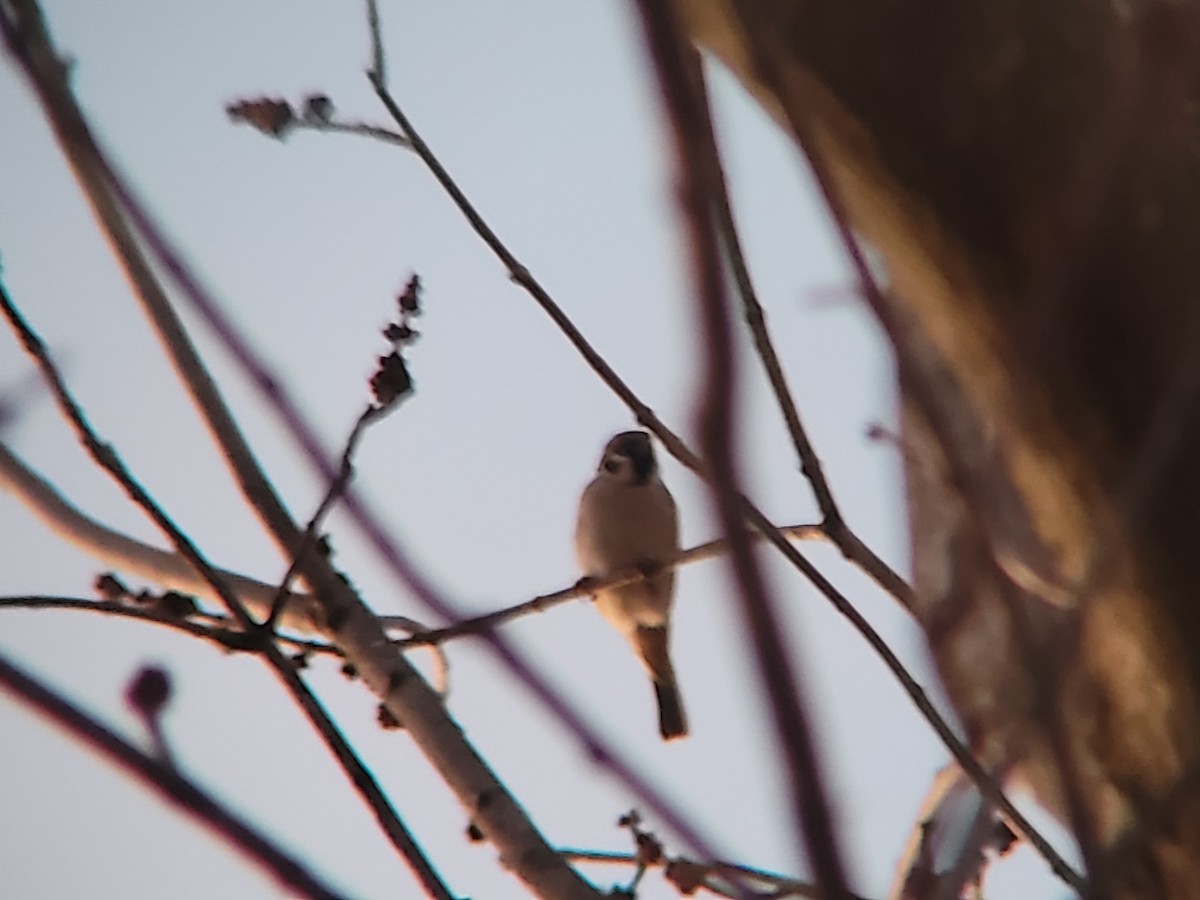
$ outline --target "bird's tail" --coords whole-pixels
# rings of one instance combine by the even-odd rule
[[[636,634],[638,651],[652,678],[658,707],[660,734],[665,741],[686,736],[688,732],[687,721],[668,650],[668,630],[664,627],[638,627]]]
[[[688,728],[680,694],[676,683],[672,680],[668,683],[656,680],[653,682],[658,704],[660,734],[664,740],[670,740],[687,736]]]

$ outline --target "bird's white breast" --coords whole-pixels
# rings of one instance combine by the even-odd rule
[[[676,508],[673,499],[663,484],[656,480],[644,485],[629,485],[600,475],[587,487],[581,500],[576,532],[576,551],[583,573],[595,577],[605,577],[649,564],[668,562],[678,551],[678,528]],[[665,571],[649,580],[596,594],[596,608],[619,630],[630,636],[640,626],[658,627],[666,624],[673,598],[674,571]]]
[[[671,558],[678,550],[678,527],[675,503],[664,485],[656,479],[644,485],[629,485],[598,476],[586,489],[581,500],[576,532],[576,548],[580,565],[585,574],[599,577],[638,565],[646,561],[662,562]]]

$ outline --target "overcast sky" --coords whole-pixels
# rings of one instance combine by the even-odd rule
[[[635,423],[477,239],[413,155],[364,139],[303,133],[279,143],[228,121],[223,108],[238,97],[329,94],[343,116],[385,121],[363,74],[368,46],[360,4],[294,0],[232,5],[62,1],[45,3],[79,97],[103,140],[228,312],[336,449],[360,408],[396,293],[414,270],[426,284],[422,338],[409,355],[417,394],[369,435],[357,460],[358,486],[433,582],[464,611],[481,612],[569,585],[578,577],[570,545],[576,503],[608,436]],[[629,384],[672,427],[692,436],[700,355],[675,218],[664,127],[629,5],[599,0],[382,4],[393,88],[401,103],[486,217]],[[21,77],[0,59],[0,261],[8,289],[55,354],[95,425],[209,557],[223,566],[275,581],[286,567],[242,501],[132,300]],[[417,889],[347,782],[262,665],[147,626],[80,613],[0,611],[0,649],[133,738],[142,737],[120,698],[129,676],[147,661],[168,667],[177,687],[167,731],[185,769],[353,897],[415,897]],[[652,694],[628,647],[583,601],[517,622],[504,631],[557,687],[732,860],[805,875],[766,714],[723,566],[708,561],[680,573],[673,650],[693,735],[665,747],[656,734]],[[727,77],[713,69],[722,140],[751,264],[800,407],[851,525],[883,558],[908,571],[897,452],[864,436],[870,423],[897,424],[886,347],[854,289],[796,153]],[[278,890],[251,866],[10,700],[0,696],[0,896],[275,897]],[[947,754],[864,643],[797,574],[764,552],[815,720],[855,890],[882,896],[922,795]],[[615,819],[637,801],[602,773],[477,640],[451,644],[451,713],[554,844],[627,851]],[[319,662],[308,676],[456,892],[481,899],[523,896],[488,846],[465,841],[466,816],[402,732],[379,732],[370,694]],[[11,335],[0,332],[0,395],[13,411],[0,435],[90,515],[153,543],[163,539],[77,447]],[[778,523],[816,521],[815,507],[753,358],[744,353],[739,456],[752,494]],[[0,490],[0,592],[87,596],[98,568]],[[297,518],[307,520],[322,492],[275,422],[201,326],[194,333],[258,453]],[[823,547],[806,549],[934,690],[919,635],[894,602]],[[336,559],[376,610],[429,619],[336,515],[331,523]],[[994,872],[992,897],[1054,898],[1066,893],[1027,850]],[[707,496],[692,476],[668,459],[663,472],[680,505],[685,545],[716,535]],[[652,871],[640,897],[675,896]],[[587,870],[604,887],[629,875],[620,869]],[[669,854],[689,849],[661,829]]]

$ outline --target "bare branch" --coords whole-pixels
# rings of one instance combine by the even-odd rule
[[[220,597],[183,556],[145,544],[89,519],[0,443],[0,486],[9,490],[56,533],[106,564],[147,579],[164,588],[185,592],[220,602]],[[547,610],[603,589],[628,585],[646,579],[644,571],[637,570],[572,586],[440,628],[430,628],[404,615],[384,615],[377,617],[386,630],[399,629],[411,635],[396,642],[401,647],[439,647],[442,643],[462,636],[476,635],[523,616]],[[64,608],[82,608],[174,625],[199,637],[208,638],[236,650],[257,651],[256,646],[231,618],[201,612],[196,614],[221,627],[207,633],[203,625],[120,604],[65,599]],[[230,570],[215,569],[252,614],[267,616],[279,588]],[[310,617],[299,618],[296,609],[316,609],[316,599],[303,592],[290,592],[283,623],[302,633],[324,633]],[[689,548],[663,567],[674,568],[718,557],[726,551],[727,543],[723,537]],[[342,654],[338,647],[277,632],[275,637],[298,650]],[[799,524],[780,528],[781,533],[794,540],[827,540],[827,536],[820,525]],[[442,651],[436,650],[434,684],[439,693],[445,693],[448,664]],[[53,597],[37,603],[15,597],[12,606],[36,607],[58,605]],[[762,533],[749,532],[751,540],[764,540]]]
[[[418,646],[437,643],[467,634],[480,634],[526,614],[545,611],[562,603],[596,594],[601,591],[633,584],[647,579],[647,573],[638,569],[601,579],[585,579],[570,587],[485,614],[460,621],[444,628],[424,630],[400,642],[402,646]],[[727,551],[727,541],[723,538],[710,541],[681,552],[675,559],[663,563],[658,571],[668,570],[719,556]],[[780,529],[785,535],[800,540],[824,539],[825,534],[819,525],[796,525]],[[752,532],[749,537],[762,539],[761,535]],[[390,625],[390,617],[385,616],[380,619]]]
[[[267,630],[273,631],[282,613],[290,604],[292,582],[300,570],[306,555],[311,552],[317,540],[317,533],[336,500],[343,494],[353,475],[352,458],[363,433],[368,426],[381,418],[394,407],[390,405],[381,407],[369,405],[357,419],[348,438],[341,458],[338,476],[330,482],[322,499],[305,529],[299,546],[271,601],[264,625]]]
[[[301,120],[297,123],[297,129],[309,129],[317,132],[346,134],[369,138],[410,150],[410,144],[404,137],[395,131],[365,122],[355,121],[342,121],[337,119],[323,122],[312,122]]]
[[[683,889],[679,882],[685,880],[692,890],[700,888],[724,897],[736,897],[740,896],[730,885],[735,880],[756,890],[769,892],[768,897],[781,899],[792,897],[820,900],[823,895],[818,887],[809,882],[747,865],[725,861],[704,863],[682,856],[663,860],[667,879]],[[631,852],[590,850],[577,848],[561,848],[560,852],[569,859],[584,863],[619,866],[638,866],[639,856]]]
[[[180,554],[148,545],[107,527],[85,515],[65,499],[55,488],[18,458],[4,443],[0,441],[0,484],[36,515],[56,534],[107,565],[146,579],[159,585],[220,602],[220,597],[209,582]],[[275,590],[273,586],[224,569],[213,570],[253,615],[265,617],[270,609]],[[323,634],[319,607],[311,596],[293,593],[281,622],[287,629],[306,634]]]
[[[822,526],[828,537],[842,552],[846,558],[858,566],[911,612],[913,608],[911,587],[855,534],[845,521],[827,481],[819,458],[809,439],[767,327],[765,314],[756,292],[743,252],[731,206],[723,167],[718,157],[715,190],[716,227],[742,302],[745,320],[798,456],[802,473],[809,481],[823,518]],[[704,100],[708,104],[703,65],[697,59],[694,67]]]
[[[936,774],[916,815],[907,844],[896,865],[887,900],[908,900],[957,898],[967,884],[982,885],[989,861],[1007,854],[1022,836],[979,795],[978,789],[956,763],[950,763]]]
[[[58,535],[106,565],[148,580],[160,587],[222,603],[220,595],[182,554],[151,546],[112,529],[85,515],[0,442],[0,488],[6,489]],[[342,653],[340,648],[300,640],[292,634],[323,635],[327,633],[317,596],[296,590],[290,594],[278,623],[288,631],[275,633],[275,639],[303,650],[303,646],[329,646],[332,652]],[[267,618],[278,596],[278,587],[229,570],[214,567],[214,571],[254,617]],[[443,651],[433,643],[433,687],[439,695],[447,691],[448,662]],[[428,627],[407,616],[383,616],[386,627],[414,634],[426,632]],[[258,650],[249,633],[241,630],[229,631],[228,642],[246,645],[237,649]],[[229,628],[238,628],[236,621],[206,614],[214,621],[226,621]]]
[[[366,9],[368,28],[371,40],[372,58],[371,66],[367,72],[368,78],[373,82],[387,84],[387,74],[385,66],[385,57],[381,31],[381,23],[378,10],[377,0],[366,0]]]
[[[137,606],[122,602],[72,597],[37,595],[0,597],[0,609],[37,609],[82,611],[129,619],[167,627],[210,642],[229,652],[262,653],[261,640],[241,629],[231,617],[200,612],[194,613],[185,618],[170,615],[151,608]],[[341,659],[343,655],[337,647],[323,642],[302,639],[284,634],[277,634],[274,639],[298,653],[326,655]]]
[[[144,753],[48,688],[0,657],[0,688],[51,720],[170,804],[187,813],[251,862],[268,872],[287,890],[311,898],[336,898],[340,895],[324,884],[300,862],[217,801],[174,768]]]
[[[791,656],[784,650],[776,607],[743,529],[737,469],[733,459],[732,436],[737,431],[733,417],[734,359],[724,273],[714,222],[714,198],[720,176],[708,110],[697,88],[695,56],[669,3],[639,0],[643,29],[671,125],[678,168],[680,211],[691,252],[690,271],[705,350],[706,368],[697,416],[710,473],[713,500],[730,548],[730,562],[737,581],[744,620],[756,650],[753,654],[769,699],[791,783],[792,812],[823,894],[836,898],[849,896],[837,830],[832,815],[806,704],[799,691]]]

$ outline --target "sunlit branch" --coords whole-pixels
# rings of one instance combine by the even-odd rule
[[[145,544],[98,522],[85,514],[67,500],[44,478],[19,459],[4,443],[0,441],[0,485],[19,500],[54,533],[108,566],[168,588],[220,602],[220,597],[211,584],[182,554]],[[265,617],[270,609],[275,586],[223,569],[213,569],[226,586],[253,615]],[[311,596],[295,592],[280,623],[290,630],[306,634],[320,634],[323,630],[319,609]]]

